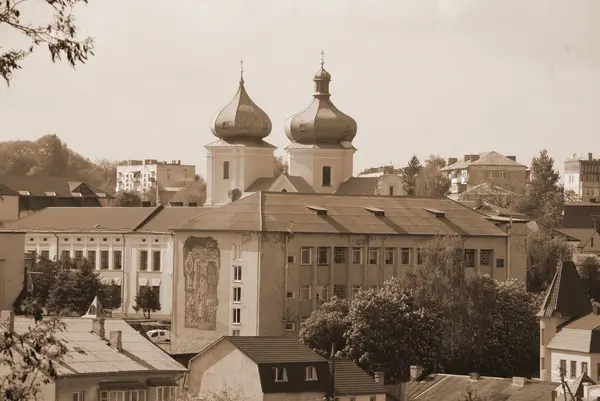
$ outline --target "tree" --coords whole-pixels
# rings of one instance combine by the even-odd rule
[[[425,162],[425,166],[421,170],[417,182],[416,188],[418,196],[444,196],[448,193],[451,184],[450,180],[440,169],[446,166],[446,161],[442,158],[431,154]]]
[[[554,238],[541,231],[538,232],[532,232],[528,234],[527,243],[527,290],[533,292],[544,292],[550,284],[556,271],[556,268],[559,262],[572,259],[572,249],[565,241],[558,237]]]
[[[79,39],[73,11],[78,4],[87,3],[87,0],[44,0],[53,12],[49,22],[33,24],[25,12],[28,0],[0,0],[0,27],[10,28],[9,32],[21,33],[29,42],[25,49],[18,50],[12,49],[0,54],[0,74],[9,85],[13,73],[20,68],[22,61],[38,47],[42,45],[47,46],[53,62],[60,60],[64,57],[72,67],[86,62],[89,56],[94,54],[93,39],[88,38]]]
[[[600,302],[600,263],[597,258],[593,257],[589,257],[584,260],[580,266],[578,266],[578,271],[587,293],[590,298],[597,302]]]
[[[120,207],[142,207],[142,199],[140,195],[136,192],[132,191],[121,191],[117,193],[115,201],[115,206]]]
[[[73,275],[70,269],[63,268],[58,271],[56,278],[55,278],[45,306],[49,312],[56,315],[69,316],[73,312],[75,308],[71,297],[73,289]]]
[[[45,135],[36,141],[39,147],[38,153],[39,161],[37,166],[29,172],[29,175],[47,175],[55,177],[66,177],[69,163],[69,150],[56,134]]]
[[[300,328],[299,335],[300,341],[326,358],[330,357],[331,351],[331,345],[335,343],[337,350],[342,351],[346,346],[344,335],[348,330],[350,323],[348,317],[350,304],[348,300],[335,297],[329,301],[320,306],[319,309],[313,312]]]
[[[122,301],[121,286],[117,285],[115,281],[111,279],[111,282],[102,286],[99,297],[101,303],[104,310],[111,311],[118,309],[122,305]]]
[[[345,352],[349,357],[356,361],[371,374],[375,372],[384,372],[392,381],[405,376],[408,368],[411,364],[419,364],[425,367],[433,368],[442,358],[445,352],[442,341],[445,334],[442,321],[437,309],[426,309],[418,305],[411,290],[403,285],[398,279],[393,278],[380,289],[360,292],[350,308],[349,319],[352,323],[346,335],[347,346]]]
[[[288,163],[281,156],[277,157],[274,156],[274,176],[276,177],[280,175],[280,174],[287,173],[288,171]]]
[[[416,195],[417,191],[417,181],[420,174],[423,168],[419,159],[416,155],[413,155],[409,161],[407,167],[404,168],[404,189],[407,195],[411,196]]]
[[[147,285],[146,286],[140,287],[139,291],[135,298],[135,304],[133,308],[137,312],[141,310],[143,313],[145,318],[150,319],[151,313],[157,311],[161,309],[161,306],[159,298],[159,293],[153,288]]]

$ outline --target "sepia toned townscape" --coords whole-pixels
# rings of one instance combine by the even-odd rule
[[[237,45],[245,54],[192,61],[219,70],[213,75],[173,67],[168,74],[203,89],[191,97],[204,110],[182,119],[185,96],[153,97],[146,92],[132,95],[124,81],[142,82],[150,91],[161,87],[150,65],[125,79],[113,98],[86,105],[94,117],[76,134],[55,129],[83,119],[83,110],[50,116],[33,111],[39,101],[49,108],[80,92],[80,102],[95,90],[78,82],[62,93],[46,93],[56,69],[64,80],[101,80],[111,58],[102,54],[118,48],[121,16],[114,16],[114,27],[95,24],[110,7],[93,0],[0,0],[0,290],[0,401],[597,401],[600,397],[600,154],[596,143],[574,129],[558,139],[531,129],[534,119],[551,128],[600,104],[600,81],[561,87],[562,106],[522,121],[515,107],[515,132],[501,135],[483,132],[474,135],[464,114],[448,120],[439,109],[426,116],[401,110],[405,95],[390,92],[395,78],[378,70],[377,63],[358,64],[328,54],[353,52],[322,37],[332,48],[325,52],[316,41],[296,50],[299,68],[282,74],[259,50],[289,40],[270,36],[262,44],[243,37]],[[411,31],[416,42],[434,33],[411,25],[432,9],[442,25],[458,27],[471,0],[400,0],[396,6],[381,1],[308,4],[256,2],[257,20],[284,10],[295,24],[310,7],[344,13],[357,24],[382,20],[372,37],[385,43],[387,23]],[[213,22],[254,6],[201,0],[169,4],[179,15],[163,35],[175,47],[187,16],[202,8],[206,24],[227,31],[210,39],[217,42],[252,31]],[[588,57],[575,76],[584,82],[588,66],[600,77],[600,31],[580,29],[578,39],[545,38],[571,57]],[[560,18],[568,28],[582,15],[600,24],[600,6],[578,0],[567,6],[554,5],[533,21],[553,33]],[[514,8],[489,8],[488,18],[515,30],[529,0],[509,1]],[[132,37],[145,29],[139,19],[152,18],[156,1],[147,0],[129,21]],[[448,133],[401,130],[398,118],[422,128],[437,123]],[[483,110],[467,112],[480,121],[513,119],[509,107],[491,118]],[[127,48],[122,71],[143,57],[138,43]],[[474,102],[492,110],[499,95],[482,91]],[[449,110],[466,101],[457,92],[446,96]],[[583,124],[590,138],[599,130],[591,115]],[[121,102],[131,102],[130,121],[122,115]],[[282,102],[293,107],[285,114],[270,111]],[[356,53],[377,45],[356,40]],[[558,79],[561,63],[555,62],[548,80]],[[487,53],[470,50],[471,59],[484,59]],[[393,101],[394,116],[379,106]],[[427,78],[415,77],[425,94]],[[444,54],[442,47],[431,45],[431,54]],[[466,72],[457,85],[469,87]],[[138,105],[145,121],[135,123]],[[174,132],[183,125],[195,135]],[[14,112],[29,116],[18,124]],[[166,22],[175,13],[162,8]],[[122,128],[103,132],[108,123]]]

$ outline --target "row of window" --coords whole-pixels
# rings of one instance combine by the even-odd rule
[[[498,178],[503,179],[507,179],[507,172],[503,171],[498,172],[494,171],[493,171],[489,173],[489,177],[492,179]]]
[[[100,391],[100,401],[145,401],[150,398],[146,396],[147,390],[120,390]],[[154,399],[157,401],[168,401],[175,400],[177,395],[177,387],[156,387],[156,395]],[[84,401],[84,393],[82,392],[73,393],[72,401]]]
[[[322,187],[331,187],[332,177],[332,166],[322,166]],[[230,179],[230,161],[223,161],[223,179]],[[391,191],[390,195],[393,195],[393,188],[389,191]]]
[[[573,379],[577,378],[580,375],[584,374],[589,375],[588,366],[588,362],[580,362],[580,370],[578,375],[577,367],[578,365],[577,361],[570,361],[570,368],[567,373],[567,361],[561,358],[560,363],[560,371],[566,378],[567,376]],[[597,363],[597,379],[600,380],[600,363]],[[543,357],[542,359],[542,367],[543,365]]]
[[[81,260],[85,259],[90,263],[92,267],[104,270],[121,270],[123,265],[123,251],[114,249],[112,261],[110,259],[110,250],[103,250],[99,251],[99,259],[97,250],[88,250],[85,256],[83,250],[75,250],[73,257],[70,250],[61,250],[61,259],[64,260],[70,259]],[[159,250],[152,251],[152,262],[151,269],[149,263],[150,251],[142,249],[139,253],[139,271],[153,271],[157,272],[161,271],[161,256],[162,252]],[[50,254],[49,250],[42,250],[40,256],[49,260]]]
[[[367,265],[379,265],[383,253],[383,263],[386,265],[396,265],[397,253],[399,251],[399,261],[401,265],[411,265],[413,261],[413,248],[402,248],[388,247],[383,249],[374,247],[367,249]],[[346,263],[348,258],[348,249],[350,249],[350,260],[352,265],[363,265],[363,257],[365,248],[359,247],[346,248],[344,247],[334,247],[333,263],[339,264]],[[330,265],[330,247],[316,247],[316,259],[317,265]],[[489,249],[481,249],[479,252],[479,266],[493,266],[493,250]],[[300,265],[311,265],[313,262],[313,247],[301,247],[300,252]],[[465,249],[465,267],[476,267],[476,249]],[[423,256],[420,248],[416,248],[417,265],[423,264]],[[497,267],[504,267],[504,259],[497,259]],[[290,261],[293,261],[293,257],[290,257]]]
[[[282,368],[278,367],[272,367],[273,377],[274,382],[287,382],[288,380],[287,371],[285,367]],[[305,381],[314,381],[318,380],[316,367],[312,366],[305,366]]]
[[[349,293],[346,285],[340,284],[333,285],[333,296],[340,298],[355,298],[359,292],[363,290],[363,286],[359,285],[354,285],[350,287],[351,292]],[[330,298],[329,289],[329,285],[319,285],[314,295],[317,301],[327,302]],[[313,294],[313,290],[311,285],[301,285],[299,289],[299,299],[308,301],[312,300]],[[295,298],[295,292],[288,292],[286,297],[290,299]],[[367,289],[379,289],[378,285],[372,285]]]

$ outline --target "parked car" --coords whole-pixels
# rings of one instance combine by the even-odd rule
[[[167,330],[157,329],[155,330],[150,330],[146,333],[149,339],[154,343],[165,343],[170,342],[170,332]]]

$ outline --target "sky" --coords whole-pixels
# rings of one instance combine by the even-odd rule
[[[310,103],[313,90],[312,77],[319,67],[321,49],[325,51],[325,67],[332,75],[332,100],[339,109],[357,120],[355,170],[385,164],[405,165],[413,153],[423,159],[432,153],[447,158],[494,150],[527,164],[545,147],[561,170],[564,159],[574,153],[600,152],[600,0],[333,0],[90,0],[89,4],[75,10],[81,33],[96,38],[96,56],[74,70],[65,63],[52,64],[46,50],[38,51],[23,63],[23,69],[15,74],[10,86],[0,83],[0,140],[33,140],[47,133],[57,133],[71,148],[93,160],[105,159],[116,160],[150,158],[195,164],[200,175],[207,171],[204,145],[213,140],[209,124],[216,113],[235,96],[239,78],[239,60],[243,58],[246,87],[252,99],[270,116],[274,127],[267,141],[279,147],[276,154],[283,155],[288,141],[284,132],[284,120]],[[22,39],[8,29],[0,29],[0,44],[6,48],[21,46]],[[37,1],[26,10],[25,19],[40,20],[47,15]]]

